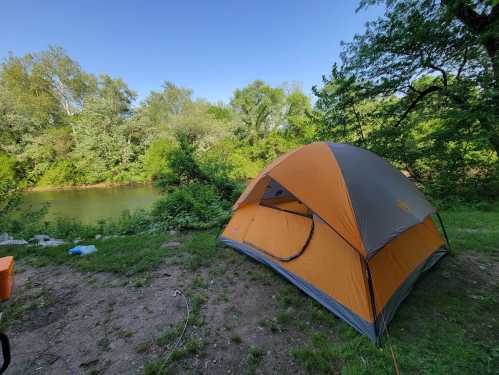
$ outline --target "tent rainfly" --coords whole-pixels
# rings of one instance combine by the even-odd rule
[[[400,305],[422,273],[429,269],[448,252],[448,247],[431,219],[435,210],[412,182],[386,161],[373,153],[350,145],[321,142],[304,146],[277,159],[264,169],[248,186],[233,207],[234,213],[220,238],[225,244],[269,266],[353,327],[377,343]]]

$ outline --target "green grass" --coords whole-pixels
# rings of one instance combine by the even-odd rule
[[[160,246],[163,242],[171,240],[171,237],[165,235],[149,234],[115,238],[99,241],[90,241],[85,244],[96,244],[97,252],[86,256],[68,255],[68,249],[76,245],[67,245],[50,248],[46,248],[22,246],[10,246],[0,247],[0,256],[13,255],[16,261],[21,260],[32,266],[65,265],[69,265],[78,271],[103,272],[111,272],[123,274],[130,276],[152,270],[159,264],[164,256],[173,253],[167,249],[161,249]]]
[[[193,235],[186,241],[182,247],[182,250],[188,254],[188,257],[184,263],[184,266],[193,271],[209,264],[220,255],[221,245],[216,236],[216,232],[198,232]]]
[[[170,345],[168,344],[173,344],[175,340],[180,334],[182,330],[182,326],[181,325],[178,325],[171,327],[165,331],[155,339],[155,344],[160,347]]]
[[[232,342],[239,345],[240,344],[242,343],[242,338],[237,334],[233,334],[230,339],[231,339],[231,343]]]
[[[444,210],[441,214],[448,233],[452,249],[457,253],[461,253],[465,251],[472,251],[496,256],[499,255],[499,202],[484,205],[481,209],[463,206],[458,206]]]
[[[183,339],[184,343],[170,354],[168,361],[166,363],[166,358],[173,345],[181,334],[183,329],[184,322],[171,326],[154,339],[153,343],[158,347],[164,349],[168,348],[170,350],[162,351],[159,357],[145,366],[144,371],[144,375],[163,375],[171,373],[176,373],[176,362],[192,357],[193,355],[200,354],[207,345],[203,339],[190,337],[193,327],[199,327],[204,324],[204,320],[200,310],[207,300],[203,295],[190,291],[185,294],[188,299],[190,308],[190,314],[186,332]],[[145,353],[152,347],[151,343],[144,343],[135,349],[138,352]]]
[[[499,367],[499,289],[492,282],[498,275],[489,272],[491,265],[499,260],[499,206],[495,204],[483,209],[464,207],[451,208],[442,212],[453,250],[450,256],[443,259],[435,268],[422,278],[399,309],[389,327],[389,337],[385,336],[380,348],[375,347],[366,337],[360,335],[343,322],[334,325],[334,321],[322,314],[324,309],[313,303],[309,304],[305,318],[312,322],[313,326],[301,325],[311,337],[306,344],[291,350],[290,354],[311,373],[372,374],[395,374],[391,352],[392,348],[401,374],[496,374]],[[282,307],[306,305],[307,296],[293,293],[285,288],[278,294],[278,302]],[[334,335],[329,334],[330,329],[318,330],[316,325],[327,326],[336,326]]]
[[[197,232],[188,236],[184,244],[180,248],[166,249],[159,248],[162,243],[174,240],[171,236],[163,234],[146,234],[134,235],[103,240],[82,242],[82,244],[93,244],[97,246],[98,252],[85,256],[69,256],[67,250],[77,245],[70,244],[51,248],[42,248],[35,246],[0,246],[0,256],[13,255],[16,261],[22,260],[32,266],[39,267],[53,265],[68,265],[79,271],[96,272],[111,272],[131,276],[139,274],[130,281],[133,286],[141,287],[147,284],[148,276],[143,274],[151,271],[161,262],[164,257],[179,254],[186,254],[186,258],[181,264],[191,270],[195,270],[210,263],[219,256],[221,246],[213,232]]]
[[[144,375],[163,375],[172,373],[176,373],[176,363],[183,360],[202,353],[207,344],[203,339],[197,338],[190,338],[177,348],[171,352],[167,351],[159,358],[146,364],[144,368]],[[159,336],[156,340],[156,345],[161,347],[169,344],[173,344],[178,335],[174,327],[171,331]],[[138,353],[143,353],[147,352],[151,344],[143,343],[136,349]]]
[[[191,285],[193,288],[202,289],[207,288],[208,285],[204,278],[200,276],[196,276],[193,280]]]
[[[110,341],[108,337],[103,337],[105,338],[100,339],[97,344],[99,348],[99,350],[106,352],[109,351],[110,347]]]
[[[198,354],[205,348],[207,344],[204,340],[200,339],[193,339],[188,340],[182,347],[172,352],[172,353],[170,358],[171,362],[175,362],[196,354]]]
[[[250,375],[255,374],[256,370],[258,366],[263,360],[265,353],[262,349],[256,346],[251,346],[249,349],[247,357],[247,362],[245,374]]]
[[[311,372],[329,373],[333,369],[336,367],[336,362],[339,358],[332,343],[328,339],[327,335],[320,333],[313,334],[309,344],[300,348],[292,350],[291,355],[303,363],[304,367]]]
[[[144,375],[160,375],[173,374],[177,373],[176,368],[176,363],[182,360],[187,359],[195,355],[201,354],[207,343],[201,339],[189,339],[179,348],[173,351],[170,356],[168,362],[162,357],[154,361],[148,363],[144,368]]]
[[[1,309],[2,313],[2,318],[0,322],[0,330],[5,330],[14,322],[29,314],[50,304],[54,303],[52,296],[45,289],[41,288],[36,290],[32,293],[15,296],[13,300],[14,303],[3,304]]]
[[[190,312],[188,324],[191,326],[195,326],[199,327],[204,324],[204,320],[201,313],[202,306],[206,303],[207,300],[205,296],[201,294],[195,293],[188,291],[187,293],[187,297],[189,301],[190,307]]]
[[[136,347],[136,352],[139,353],[146,353],[149,349],[151,347],[151,343],[147,341],[140,344]]]
[[[389,374],[395,372],[390,349],[395,351],[398,365],[402,374],[495,374],[499,365],[499,323],[496,315],[499,310],[499,293],[494,287],[485,285],[480,275],[467,273],[467,264],[450,257],[423,279],[400,308],[391,324],[389,337],[385,336],[381,347],[377,348],[365,338],[345,324],[340,324],[336,339],[319,332],[311,332],[312,338],[308,344],[294,349],[290,353],[312,373],[329,373],[338,366],[343,374]],[[445,278],[441,277],[445,271]]]

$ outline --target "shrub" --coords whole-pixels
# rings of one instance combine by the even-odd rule
[[[0,182],[3,183],[14,182],[16,178],[15,165],[15,159],[8,155],[2,152],[0,152]]]
[[[47,234],[50,236],[64,239],[87,238],[93,237],[99,232],[97,226],[86,225],[75,219],[71,219],[64,217],[55,217],[57,218],[39,225],[31,234],[42,233]]]
[[[231,202],[235,201],[241,193],[244,187],[243,179],[234,177],[234,167],[226,160],[222,159],[221,155],[207,153],[198,162],[200,170],[206,181],[215,188],[220,195]]]
[[[119,234],[123,235],[128,234],[134,234],[146,231],[152,227],[152,220],[150,214],[146,210],[140,209],[132,212],[129,210],[124,210],[116,220],[114,220],[102,223],[101,232],[105,234]]]
[[[206,176],[201,171],[195,156],[196,152],[196,146],[190,143],[185,139],[178,139],[178,146],[176,146],[169,151],[167,161],[164,169],[162,173],[156,176],[156,185],[161,189],[166,191],[167,190],[174,186],[196,182],[206,182],[207,180]]]
[[[143,166],[146,177],[153,179],[157,179],[164,175],[168,175],[172,173],[169,167],[168,162],[170,155],[175,149],[176,145],[169,141],[164,139],[160,139],[152,143],[146,151],[143,158]]]
[[[56,163],[49,168],[40,179],[38,183],[39,186],[55,186],[74,185],[78,184],[82,182],[82,175],[80,171],[76,166],[72,160],[63,160]]]
[[[222,199],[215,189],[211,186],[199,183],[194,183],[186,186],[179,187],[157,201],[153,204],[152,215],[153,219],[161,224],[164,228],[187,229],[194,229],[209,228],[223,223],[230,215],[229,210],[230,204]]]

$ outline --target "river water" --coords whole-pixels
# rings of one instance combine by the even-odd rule
[[[40,191],[33,191],[24,193],[25,203],[36,208],[41,207],[45,202],[49,203],[48,213],[46,219],[49,220],[57,216],[61,216],[78,219],[80,221],[87,224],[91,224],[102,218],[110,218],[117,217],[123,210],[128,209],[132,211],[141,208],[150,208],[153,202],[159,198],[159,192],[151,185],[135,185],[133,186],[103,187],[95,188],[68,190]]]

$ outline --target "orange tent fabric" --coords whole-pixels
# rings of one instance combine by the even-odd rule
[[[435,211],[414,184],[387,162],[374,154],[353,146],[322,142],[308,145],[284,155],[272,163],[250,183],[234,206],[234,213],[220,239],[230,246],[268,265],[373,341],[378,341],[402,300],[406,297],[418,277],[440,259],[447,251],[447,246],[430,217]]]

